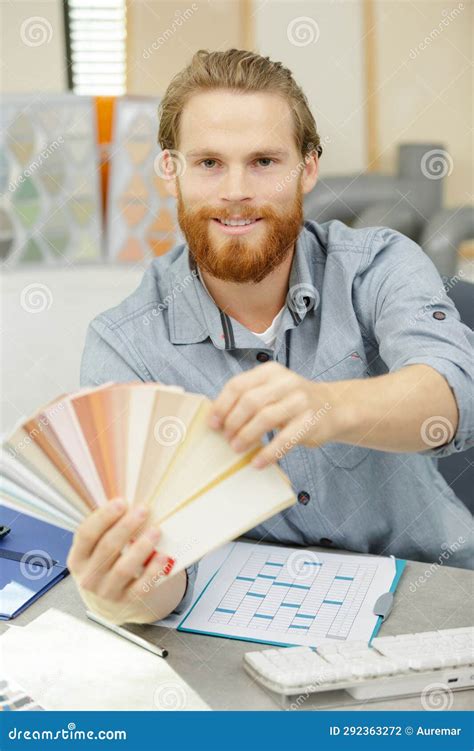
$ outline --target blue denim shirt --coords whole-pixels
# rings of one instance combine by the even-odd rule
[[[373,377],[416,363],[429,364],[446,378],[457,400],[459,419],[458,431],[446,445],[417,453],[393,453],[333,442],[317,449],[296,446],[279,463],[288,475],[300,502],[252,529],[247,536],[260,540],[301,545],[324,545],[364,553],[389,554],[424,561],[439,561],[441,554],[446,564],[473,567],[472,516],[438,472],[436,458],[474,445],[472,389],[472,332],[460,319],[433,264],[418,245],[400,233],[384,227],[352,229],[336,219],[323,223],[306,221],[299,234],[291,270],[286,308],[273,350],[265,347],[260,338],[219,308],[204,290],[185,243],[151,262],[138,288],[117,306],[97,316],[89,326],[81,367],[81,386],[98,385],[106,381],[161,381],[215,398],[230,377],[259,365],[266,355],[314,382]],[[188,586],[179,611],[189,603],[197,565],[188,569]],[[426,427],[429,435],[445,429],[443,418]]]

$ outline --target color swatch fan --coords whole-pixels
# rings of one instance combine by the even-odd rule
[[[242,534],[296,502],[288,477],[275,465],[257,471],[250,463],[260,444],[243,454],[236,454],[221,434],[208,427],[207,418],[211,403],[205,396],[186,392],[179,387],[142,382],[121,384],[111,383],[61,396],[38,411],[15,429],[4,442],[0,465],[0,497],[5,505],[73,531],[90,512],[117,497],[123,497],[130,506],[145,503],[150,509],[149,523],[158,523],[161,529],[159,551],[176,559],[173,575],[224,543]]]

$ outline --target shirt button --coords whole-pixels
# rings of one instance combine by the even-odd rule
[[[327,546],[332,545],[332,540],[328,538],[321,538],[320,540],[320,544],[324,546]]]
[[[433,313],[433,317],[437,320],[443,320],[446,318],[446,314],[444,312],[440,311],[436,311],[434,312]]]
[[[300,491],[298,494],[297,498],[298,502],[306,506],[310,499],[310,494],[306,491]]]
[[[258,352],[256,356],[256,359],[260,362],[266,362],[270,359],[270,355],[268,353],[264,352]]]

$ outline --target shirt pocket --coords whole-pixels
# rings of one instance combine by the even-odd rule
[[[365,378],[369,376],[368,367],[365,357],[360,351],[353,350],[336,362],[313,375],[312,380],[319,381],[331,381],[348,380],[360,378]],[[354,469],[369,456],[370,448],[354,445],[331,442],[326,444],[319,449],[333,466],[345,469]]]

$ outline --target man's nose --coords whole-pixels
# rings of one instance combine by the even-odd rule
[[[253,197],[250,186],[243,167],[237,167],[233,168],[229,168],[224,176],[223,174],[219,187],[220,198],[223,200],[236,202],[245,200]]]

